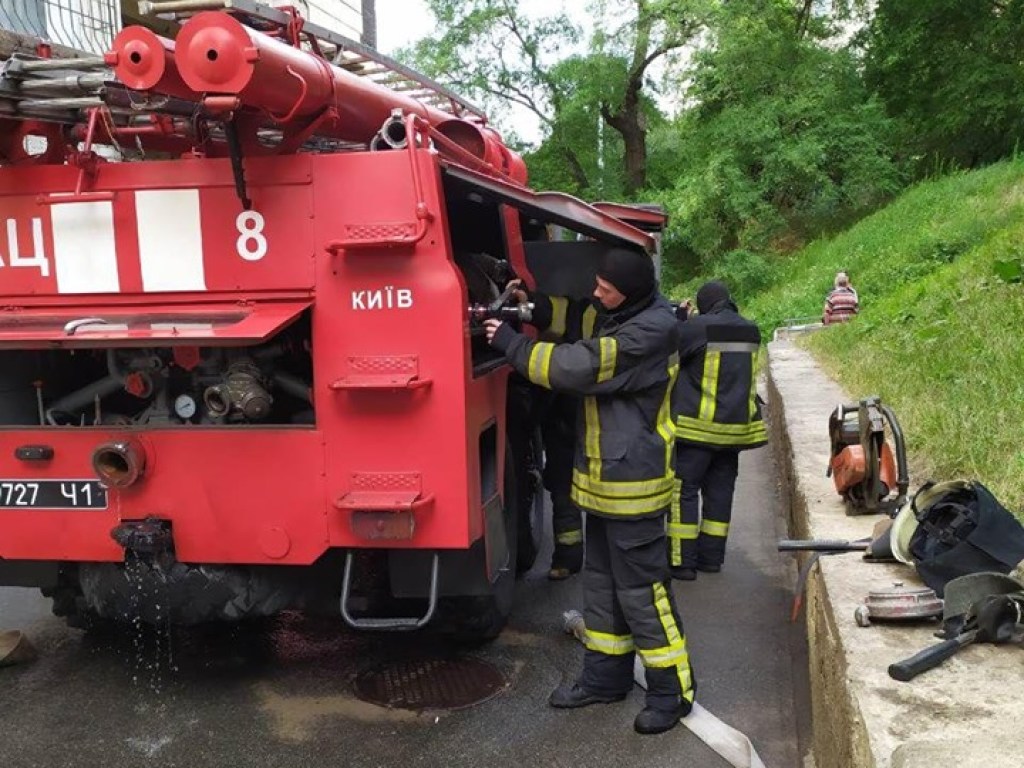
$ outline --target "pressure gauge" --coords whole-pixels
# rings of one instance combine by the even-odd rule
[[[195,414],[197,410],[196,401],[189,395],[185,394],[181,394],[174,400],[174,410],[177,416],[184,420],[191,419]]]

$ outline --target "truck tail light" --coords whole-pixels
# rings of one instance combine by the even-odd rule
[[[104,443],[96,448],[92,456],[93,468],[101,484],[109,488],[125,488],[137,482],[143,474],[146,464],[146,455],[144,449],[137,443],[128,440]]]

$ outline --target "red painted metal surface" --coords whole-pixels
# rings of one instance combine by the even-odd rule
[[[437,124],[453,116],[331,65],[322,59],[246,27],[223,13],[207,12],[198,14],[186,23],[178,37],[176,58],[183,78],[194,93],[201,94],[226,94],[238,96],[242,104],[268,111],[279,123],[320,113],[327,107],[336,111],[336,117],[320,131],[338,138],[356,141],[369,141],[396,108]]]
[[[194,94],[183,81],[177,67],[174,55],[175,42],[159,36],[147,28],[136,26],[131,26],[121,30],[114,40],[112,50],[104,56],[106,63],[114,69],[117,79],[131,89],[139,91],[151,91],[186,99],[194,98]]]
[[[104,511],[5,511],[0,517],[0,557],[15,559],[121,560],[124,553],[109,537],[116,522],[155,516],[172,521],[177,555],[185,562],[306,564],[331,547],[381,547],[382,541],[355,535],[352,523],[360,492],[378,500],[395,492],[395,478],[416,474],[419,486],[403,492],[401,508],[410,509],[416,521],[412,538],[387,540],[386,546],[404,548],[464,548],[483,534],[478,447],[479,433],[504,414],[505,370],[475,380],[470,376],[464,289],[450,255],[436,156],[420,151],[255,159],[248,163],[254,212],[265,213],[267,249],[259,261],[247,261],[237,248],[239,210],[226,160],[176,161],[103,165],[96,186],[115,194],[112,202],[76,202],[62,195],[75,184],[73,168],[0,169],[0,208],[14,225],[23,258],[45,256],[49,274],[36,267],[0,267],[1,346],[27,348],[51,347],[58,337],[69,347],[173,344],[169,330],[114,330],[87,325],[68,338],[60,321],[85,316],[173,318],[202,324],[204,318],[243,313],[249,319],[223,329],[182,329],[178,343],[209,346],[211,333],[246,344],[264,338],[315,299],[312,320],[314,427],[178,427],[113,430],[101,427],[0,430],[0,455],[11,456],[16,446],[44,441],[56,448],[53,462],[16,469],[20,478],[90,478],[90,454],[98,445],[130,435],[141,437],[150,453],[145,475],[133,488],[111,492],[111,507]],[[199,239],[207,290],[144,290],[138,195],[172,190],[201,213],[191,226]],[[118,287],[106,294],[62,293],[63,251],[54,251],[53,211],[61,205],[103,211],[102,222],[112,215]],[[372,229],[412,217],[416,204],[410,155],[418,170],[422,202],[431,212],[423,239],[386,250],[341,249],[331,253],[323,247],[358,225]],[[365,188],[358,180],[387,177],[389,184]],[[56,205],[39,205],[39,197],[70,200]],[[41,251],[24,248],[40,232]]]
[[[104,348],[173,348],[174,375],[193,375],[204,367],[203,348],[228,346],[243,353],[302,328],[312,372],[291,390],[311,402],[314,423],[245,424],[173,423],[112,427],[97,416],[90,426],[0,426],[0,457],[12,457],[19,446],[45,444],[54,450],[50,461],[0,463],[0,482],[95,479],[92,457],[98,446],[126,442],[143,446],[146,466],[138,482],[110,493],[107,509],[0,510],[0,559],[118,561],[125,555],[110,533],[120,522],[156,517],[171,523],[176,556],[188,563],[310,564],[330,548],[465,549],[484,535],[481,435],[496,425],[497,474],[504,465],[507,367],[473,376],[465,281],[454,263],[444,189],[491,198],[501,213],[508,259],[528,280],[517,209],[634,247],[650,248],[651,237],[571,198],[526,191],[523,162],[488,128],[452,116],[336,68],[316,56],[246,28],[223,13],[203,13],[189,20],[174,46],[150,33],[125,31],[110,57],[128,86],[199,102],[209,96],[239,100],[238,129],[254,131],[270,121],[286,128],[276,157],[246,153],[241,160],[206,158],[114,163],[73,153],[66,165],[49,155],[42,164],[0,166],[0,355],[5,362],[25,350],[74,352],[81,365],[103,363]],[[402,151],[301,153],[299,138],[312,134],[367,142],[396,108],[403,110],[409,145]],[[173,122],[113,129],[173,142],[189,140]],[[143,394],[150,384],[139,375],[114,388],[118,397]],[[110,129],[91,112],[92,140],[110,139]],[[42,379],[32,386],[52,400],[55,382]],[[16,135],[0,122],[0,139]],[[224,134],[223,114],[210,125]],[[251,204],[239,202],[239,182]]]

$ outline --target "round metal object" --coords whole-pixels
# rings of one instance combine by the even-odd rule
[[[475,658],[404,660],[383,663],[365,670],[356,677],[354,685],[356,695],[363,700],[380,706],[418,711],[443,709],[454,710],[469,707],[486,701],[505,688],[507,683],[501,672],[491,664]]]
[[[869,591],[865,604],[870,619],[897,620],[916,620],[935,617],[942,614],[943,604],[934,591],[926,587],[905,588],[901,582],[896,582],[892,588]]]

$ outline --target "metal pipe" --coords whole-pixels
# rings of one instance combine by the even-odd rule
[[[97,396],[101,399],[109,396],[123,389],[124,385],[123,379],[109,375],[55,401],[46,412],[46,421],[52,425],[57,425],[54,413],[76,413],[91,405]]]
[[[44,95],[55,92],[59,94],[63,91],[76,91],[83,94],[91,94],[101,88],[108,78],[101,74],[80,74],[60,78],[42,79],[33,79],[21,81],[18,85],[18,92],[22,95],[27,96]]]
[[[26,111],[39,109],[43,110],[54,109],[60,110],[93,108],[105,106],[103,100],[97,97],[70,97],[68,98],[34,99],[26,99],[19,102],[18,107],[19,111]]]
[[[226,7],[224,0],[140,0],[138,7],[140,15],[151,15],[163,13],[194,12],[213,10],[222,10]]]
[[[330,64],[323,59],[244,26],[240,22],[224,13],[204,12],[187,21],[177,39],[176,58],[183,80],[196,93],[237,95],[243,104],[267,111],[279,122],[311,117],[332,106],[338,116],[318,128],[317,134],[346,140],[368,142],[396,109],[419,116],[433,125],[452,119],[452,115]]]
[[[857,551],[865,552],[870,543],[870,539],[852,541],[842,540],[779,540],[777,547],[778,551],[815,551],[828,552]]]
[[[174,55],[176,42],[162,37],[143,27],[132,26],[124,29],[115,37],[111,51],[104,56],[105,63],[114,68],[117,78],[130,89],[140,91],[153,91],[183,99],[198,100],[198,96],[190,90],[181,78]]]
[[[303,381],[299,378],[289,373],[278,371],[273,374],[272,378],[276,386],[286,393],[296,398],[312,404],[312,395],[311,388]]]
[[[63,59],[45,59],[33,60],[17,59],[17,71],[26,73],[62,70],[97,69],[106,68],[107,65],[103,57],[89,57],[85,58]]]
[[[384,124],[377,135],[390,147],[394,149],[405,149],[408,143],[408,136],[402,115],[399,110],[397,114],[393,114]]]

